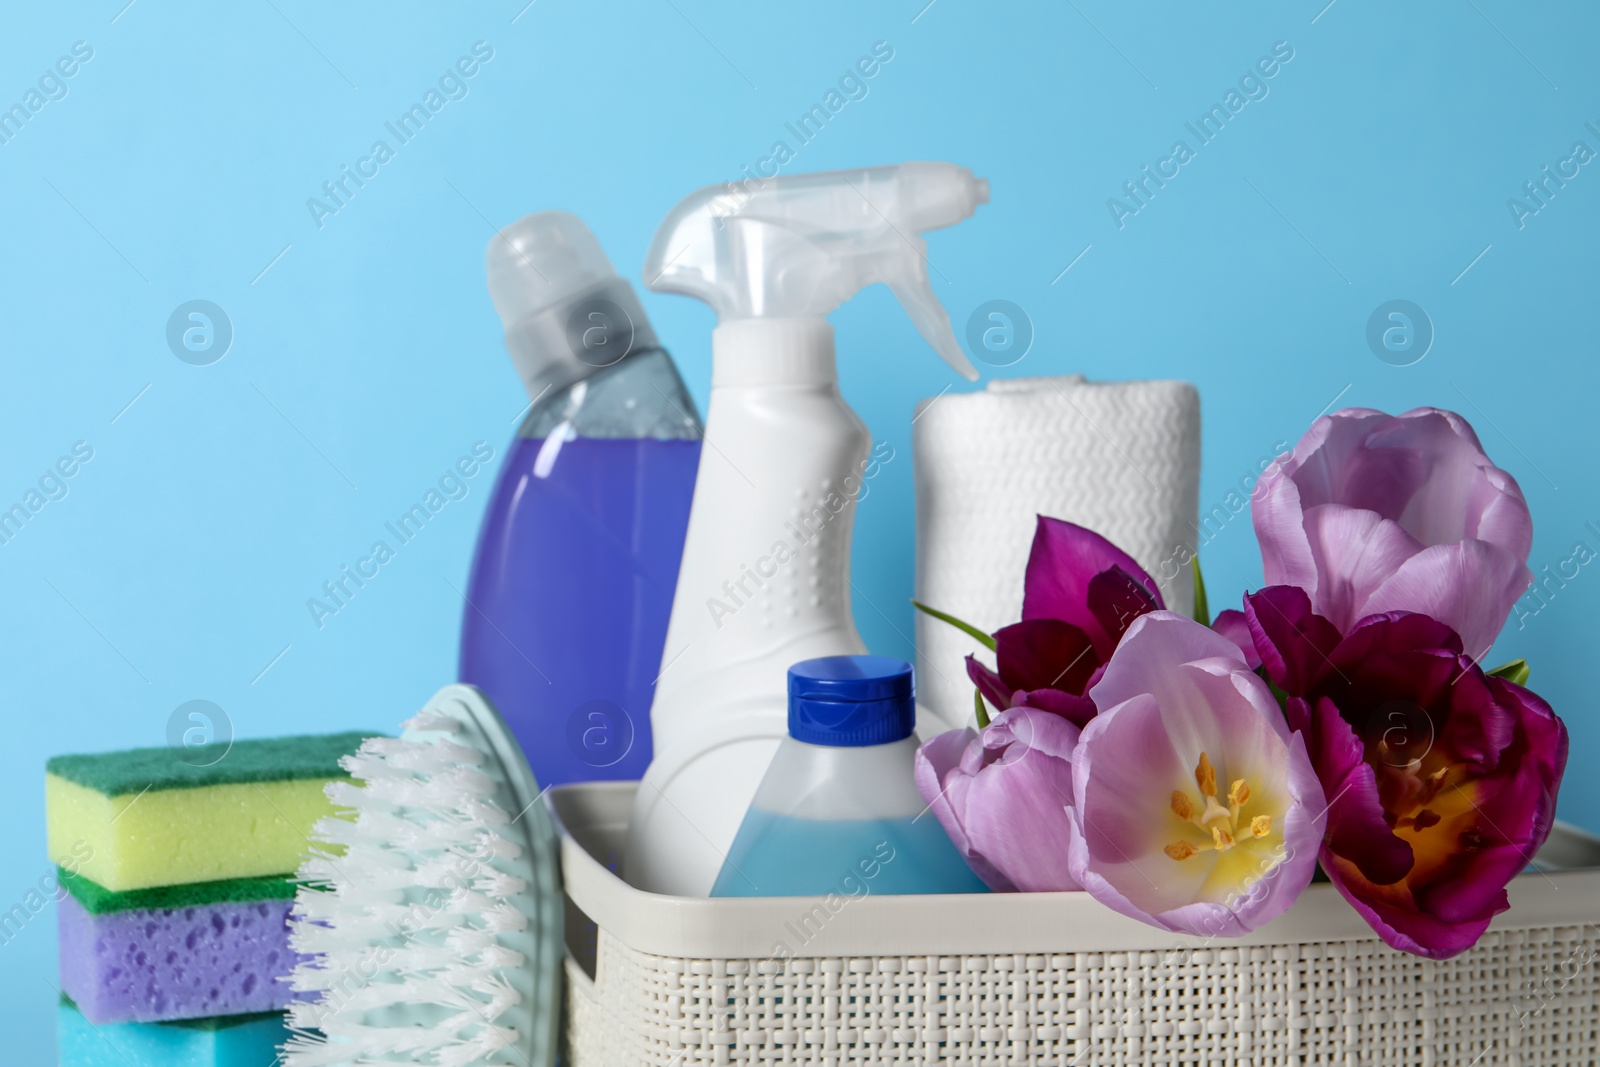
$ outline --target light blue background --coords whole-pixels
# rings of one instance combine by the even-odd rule
[[[787,173],[928,158],[966,163],[992,182],[993,201],[968,222],[930,240],[937,290],[960,327],[980,302],[1003,297],[1026,309],[1037,335],[1030,355],[1006,373],[1189,378],[1205,402],[1203,509],[1331,403],[1461,409],[1527,494],[1538,521],[1533,567],[1554,566],[1596,535],[1594,242],[1600,217],[1600,168],[1587,167],[1519,230],[1505,202],[1600,123],[1599,11],[1587,3],[1305,1],[1301,3],[996,5],[953,0],[758,6],[702,0],[373,5],[247,0],[231,5],[106,0],[14,8],[0,37],[0,104],[10,105],[80,39],[95,55],[0,152],[5,219],[0,285],[7,390],[0,440],[0,502],[9,507],[79,439],[95,456],[0,554],[0,649],[10,730],[0,780],[6,831],[0,909],[10,908],[45,872],[41,764],[54,753],[161,744],[173,708],[200,697],[226,708],[240,737],[368,725],[388,729],[453,676],[462,587],[490,470],[319,631],[305,603],[479,439],[501,454],[524,402],[483,285],[483,251],[493,229],[533,210],[561,207],[585,217],[622,271],[634,279],[657,222],[683,194],[756,162],[878,40],[895,56],[794,160]],[[881,288],[835,313],[846,398],[899,451],[862,507],[855,551],[859,627],[875,651],[909,656],[912,513],[909,419],[914,403],[954,382]],[[1568,718],[1575,754],[1560,812],[1600,830],[1592,675],[1600,577],[1587,568],[1490,658],[1530,657],[1534,684]],[[319,230],[305,203],[481,39],[495,54],[455,100]],[[1216,139],[1120,231],[1105,204],[1281,40],[1295,56]],[[50,1060],[54,917],[46,911],[0,952],[8,1062]],[[642,299],[704,408],[712,317],[699,303],[645,293]],[[1406,368],[1380,362],[1363,337],[1370,312],[1394,297],[1421,304],[1438,333],[1427,358]],[[225,307],[236,333],[225,359],[203,368],[178,361],[163,340],[169,313],[196,297]],[[1203,552],[1217,604],[1261,578],[1248,522],[1237,520]]]

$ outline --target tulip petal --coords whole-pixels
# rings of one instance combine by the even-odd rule
[[[1403,884],[1386,894],[1381,887],[1361,893],[1358,873],[1354,873],[1353,866],[1330,848],[1325,848],[1321,860],[1323,867],[1339,892],[1363,917],[1384,942],[1393,948],[1432,959],[1448,959],[1472,947],[1487,928],[1494,915],[1509,909],[1509,903],[1504,888],[1499,889],[1491,914],[1468,923],[1444,922],[1418,909]]]
[[[1299,488],[1301,505],[1306,509],[1329,503],[1338,503],[1395,517],[1430,474],[1429,448],[1447,447],[1453,435],[1446,423],[1415,424],[1411,414],[1397,418],[1373,409],[1351,408],[1339,410],[1317,420],[1284,462],[1284,468]],[[1426,414],[1415,414],[1415,419],[1426,419]]]
[[[1104,709],[1144,693],[1152,693],[1160,703],[1182,699],[1187,692],[1180,676],[1170,671],[1152,670],[1152,664],[1175,664],[1204,659],[1223,659],[1244,667],[1244,656],[1235,643],[1222,635],[1174,612],[1160,610],[1138,617],[1123,637],[1122,644],[1089,694],[1099,708]]]
[[[1155,583],[1137,562],[1104,537],[1082,526],[1040,515],[1026,570],[1022,619],[1052,618],[1074,624],[1092,637],[1099,636],[1102,627],[1088,607],[1090,582],[1097,574],[1118,567],[1152,592],[1158,607],[1163,606]]]
[[[1015,705],[1043,710],[1059,716],[1079,727],[1086,725],[1098,712],[1091,698],[1053,689],[1038,689],[1014,695]]]
[[[1266,585],[1292,585],[1305,589],[1314,599],[1318,592],[1319,570],[1302,522],[1303,511],[1299,489],[1285,467],[1286,460],[1280,458],[1264,472],[1252,496],[1251,511],[1253,524],[1262,558]]]
[[[1299,696],[1307,692],[1314,681],[1331,666],[1330,657],[1340,642],[1340,633],[1332,623],[1312,611],[1311,602],[1304,590],[1291,586],[1272,586],[1245,597],[1244,619],[1260,661],[1273,683],[1290,695]]]
[[[1508,551],[1483,541],[1470,540],[1452,544],[1440,544],[1424,549],[1403,562],[1358,605],[1360,615],[1404,610],[1428,615],[1457,630],[1467,653],[1479,659],[1488,652],[1513,606],[1531,584],[1534,576],[1524,563]]]
[[[1425,547],[1394,521],[1383,518],[1377,513],[1330,503],[1306,509],[1301,518],[1319,571],[1315,602],[1318,613],[1329,619],[1341,632],[1346,631],[1361,617],[1379,609],[1367,607],[1373,591]]]
[[[939,818],[957,848],[965,853],[969,845],[964,826],[950,795],[951,789],[957,789],[959,798],[971,776],[958,770],[965,752],[977,742],[977,733],[969,728],[944,732],[924,743],[917,750],[914,765],[914,779],[924,799]]]
[[[1072,797],[1072,759],[1079,733],[1077,726],[1050,712],[1020,706],[1001,713],[980,734],[969,730],[944,733],[924,744],[917,752],[914,778],[926,802],[971,868],[990,888],[999,891],[1052,891],[1078,888],[1067,867],[1067,805]]]
[[[1556,795],[1567,757],[1567,731],[1546,702],[1528,690],[1474,671],[1464,676],[1452,694],[1464,703],[1492,706],[1507,725],[1502,758],[1486,764],[1492,772],[1458,793],[1471,807],[1474,818],[1474,848],[1458,850],[1417,895],[1418,906],[1446,921],[1467,921],[1493,913],[1498,888],[1530,864],[1553,826]],[[1452,715],[1452,722],[1476,718],[1464,706],[1460,715]]]
[[[1264,471],[1252,496],[1252,519],[1262,554],[1266,585],[1294,585],[1305,589],[1318,604],[1320,568],[1301,519],[1306,508],[1340,500],[1346,484],[1342,473],[1373,426],[1390,417],[1374,409],[1346,408],[1316,419],[1289,455],[1279,457]]]
[[[1495,466],[1487,457],[1475,432],[1461,415],[1440,409],[1418,408],[1403,414],[1372,435],[1367,444],[1376,464],[1399,450],[1425,458],[1419,475],[1412,483],[1400,509],[1372,508],[1399,521],[1417,540],[1429,545],[1479,538],[1502,546],[1524,561],[1532,546],[1532,520],[1519,486],[1511,475]]]
[[[1000,675],[983,664],[973,655],[969,654],[965,659],[968,676],[984,698],[997,710],[1004,710],[1011,706],[1013,690],[1006,686]]]
[[[1072,755],[1078,739],[1078,728],[1059,716],[1029,708],[1014,708],[998,716],[985,735],[986,746],[1003,748],[1001,756],[973,779],[966,797],[965,826],[974,851],[1018,891],[1059,891],[1079,888],[1068,867],[1067,808],[1072,799]]]
[[[919,747],[914,762],[914,779],[925,801],[969,866],[988,887],[996,891],[1015,891],[1016,885],[978,852],[960,814],[970,810],[970,789],[981,761],[981,741],[974,731],[966,729],[942,733]]]
[[[1273,874],[1281,877],[1288,888],[1275,911],[1264,905],[1263,913],[1256,916],[1257,924],[1267,921],[1288,908],[1311,881],[1315,873],[1320,842],[1324,839],[1329,812],[1329,805],[1323,784],[1312,763],[1305,737],[1298,732],[1289,736],[1286,782],[1288,791],[1294,801],[1285,816],[1284,841],[1287,854],[1281,865]]]
[[[1499,678],[1487,677],[1486,681],[1494,700],[1499,704],[1519,710],[1520,743],[1529,761],[1544,768],[1544,781],[1547,789],[1553,794],[1564,773],[1569,753],[1569,737],[1565,725],[1546,701],[1525,687]],[[1535,846],[1542,846],[1544,839],[1540,837]],[[1549,827],[1545,824],[1541,832],[1547,834]]]
[[[1369,661],[1369,657],[1409,651],[1445,652],[1454,657],[1464,652],[1464,645],[1458,633],[1444,622],[1425,614],[1409,611],[1395,611],[1389,613],[1369,615],[1358,622],[1340,642],[1334,661],[1354,666]]]
[[[1338,856],[1347,857],[1363,879],[1375,885],[1395,884],[1411,870],[1414,861],[1411,846],[1394,835],[1384,816],[1374,769],[1366,762],[1363,741],[1342,718],[1336,705],[1322,697],[1313,707],[1310,746],[1315,753],[1315,766],[1325,794],[1330,798],[1326,818],[1328,847]]]
[[[1467,421],[1452,412],[1422,407],[1395,418],[1369,409],[1348,409],[1317,420],[1289,456],[1279,459],[1263,474],[1251,504],[1267,584],[1305,588],[1314,610],[1344,632],[1369,614],[1407,610],[1432,615],[1457,629],[1472,654],[1485,653],[1532,576],[1525,566],[1532,541],[1532,519],[1516,479],[1490,461]]]
[[[1193,900],[1210,871],[1203,856],[1180,864],[1162,853],[1163,830],[1173,831],[1168,795],[1172,785],[1184,781],[1191,769],[1181,762],[1169,738],[1158,699],[1145,692],[1100,713],[1081,734],[1076,755],[1069,859],[1072,875],[1099,900],[1118,911],[1151,923],[1154,915]]]
[[[1031,619],[1003,628],[995,633],[998,675],[1007,687],[1014,690],[1059,689],[1071,693],[1082,693],[1089,678],[1100,663],[1088,636],[1077,626],[1057,619]]]
[[[1489,467],[1479,488],[1475,525],[1468,531],[1469,537],[1500,546],[1519,560],[1526,561],[1531,551],[1533,536],[1533,524],[1531,514],[1520,487],[1512,475],[1498,468]]]
[[[1442,471],[1455,471],[1460,464],[1451,461],[1468,458],[1472,451],[1460,449],[1461,442],[1445,421],[1427,413],[1412,412],[1398,418],[1368,409],[1362,416],[1340,416],[1324,443],[1295,473],[1306,508],[1326,503],[1340,503],[1395,519]]]
[[[1139,578],[1120,567],[1112,567],[1091,578],[1088,589],[1088,607],[1105,633],[1110,637],[1110,641],[1096,649],[1102,660],[1109,660],[1114,652],[1117,644],[1135,618],[1162,607],[1153,585],[1142,584]]]
[[[1262,661],[1244,613],[1236,609],[1228,609],[1219,613],[1212,623],[1212,628],[1236,644],[1245,658],[1246,664],[1253,670],[1262,666]]]

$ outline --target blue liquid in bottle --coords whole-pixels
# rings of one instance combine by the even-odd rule
[[[698,419],[666,352],[659,350],[636,354],[533,410],[509,452],[484,519],[463,610],[460,679],[481,689],[503,715],[522,746],[541,787],[579,781],[641,778],[651,758],[650,709],[663,651],[701,449]]]
[[[641,778],[653,754],[649,715],[674,594],[704,430],[670,356],[660,347],[632,288],[618,276],[582,220],[561,211],[527,215],[496,233],[486,252],[488,289],[505,329],[506,347],[532,401],[494,489],[480,535],[464,604],[459,678],[483,691],[507,720],[542,787],[579,781]]]
[[[910,663],[876,656],[833,656],[798,662],[788,671],[788,736],[780,744],[743,819],[711,891],[713,897],[785,896],[973,893],[987,891],[924,802],[914,782],[914,680]]]
[[[751,808],[743,822],[711,894],[720,897],[839,894],[853,897],[873,893],[902,894],[987,892],[987,887],[968,867],[931,811],[919,817],[887,819],[810,819]]]

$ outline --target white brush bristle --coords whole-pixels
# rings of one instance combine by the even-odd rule
[[[329,783],[328,796],[352,817],[323,819],[313,832],[318,848],[302,865],[290,936],[292,948],[311,957],[297,966],[289,980],[293,989],[308,997],[288,1009],[294,1035],[283,1049],[284,1067],[339,1067],[358,1064],[419,1063],[450,1067],[521,1062],[514,1056],[521,1034],[513,1022],[525,997],[511,978],[528,964],[519,934],[528,928],[526,879],[513,871],[523,845],[507,835],[515,816],[497,803],[493,759],[463,741],[462,723],[447,715],[424,712],[408,721],[404,738],[371,738],[342,763],[356,781]]]

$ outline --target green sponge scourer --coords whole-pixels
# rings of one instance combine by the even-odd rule
[[[217,903],[248,903],[272,900],[293,900],[299,884],[290,877],[278,875],[152,887],[122,892],[114,892],[84,876],[62,868],[57,871],[60,884],[90,915],[102,915],[134,910],[194,908]]]
[[[46,772],[111,797],[144,791],[202,787],[246,783],[265,783],[311,779],[348,778],[337,762],[343,756],[354,753],[368,734],[363,732],[248,740],[202,746],[145,748],[106,753],[55,756],[47,762]]]
[[[356,751],[367,732],[341,734],[240,741],[220,750],[209,767],[205,748],[154,748],[103,754],[60,756],[48,761],[46,784],[48,850],[52,860],[115,893],[160,886],[274,875],[294,871],[307,847],[307,836],[317,820],[334,812],[322,789],[329,780],[348,778],[337,761]]]

